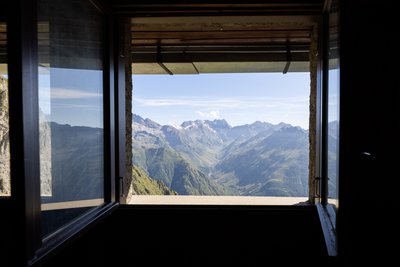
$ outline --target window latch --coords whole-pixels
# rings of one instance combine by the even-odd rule
[[[124,197],[124,177],[120,176],[119,179],[119,193],[120,197]]]
[[[321,177],[315,177],[313,182],[314,184],[313,196],[314,200],[320,198],[321,198],[320,191],[321,181]]]

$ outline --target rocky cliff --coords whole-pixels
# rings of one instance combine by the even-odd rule
[[[0,196],[5,196],[10,195],[11,191],[10,184],[10,161],[9,138],[9,122],[8,99],[8,80],[0,75]]]
[[[41,190],[41,196],[52,196],[52,160],[51,131],[50,122],[48,122],[45,115],[40,111],[39,114],[39,128],[40,136],[39,134],[40,156],[40,168]]]

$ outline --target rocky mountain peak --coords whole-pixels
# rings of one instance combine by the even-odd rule
[[[147,127],[149,128],[156,129],[160,129],[161,127],[161,125],[148,118],[145,119],[140,116],[136,114],[133,114],[133,122]]]
[[[225,119],[216,119],[212,121],[208,120],[206,120],[205,123],[209,125],[211,128],[216,129],[228,129],[232,128],[229,124]]]

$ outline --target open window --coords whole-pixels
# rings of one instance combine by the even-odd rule
[[[317,174],[319,178],[319,182],[320,202],[317,206],[320,215],[322,226],[329,255],[336,256],[337,252],[336,217],[339,206],[339,171],[340,137],[339,133],[340,129],[340,51],[339,40],[340,36],[339,19],[339,1],[334,0],[327,3],[323,16],[323,28],[321,42],[321,51],[322,55],[319,72],[321,73],[320,79],[318,85],[320,88],[318,92],[321,111],[317,114],[320,118],[317,131],[320,141],[317,147],[319,151]]]
[[[132,103],[132,186],[128,197],[131,204],[227,204],[286,205],[313,202],[313,182],[309,170],[315,165],[310,163],[310,140],[315,138],[315,132],[309,132],[310,107],[315,106],[311,84],[310,65],[310,51],[313,33],[317,27],[317,19],[312,16],[232,16],[228,17],[208,16],[186,16],[182,17],[135,17],[130,19],[133,90]]]
[[[321,21],[322,0],[306,4],[290,3],[286,11],[278,4],[205,5],[197,4],[171,6],[167,5],[127,4],[131,9],[121,11],[121,2],[81,0],[38,0],[9,5],[15,15],[6,22],[1,12],[0,26],[0,204],[7,203],[7,225],[18,225],[6,239],[27,253],[14,259],[24,263],[34,264],[61,244],[75,236],[127,200],[128,204],[285,205],[322,203],[329,217],[328,203],[338,203],[335,176],[338,165],[338,139],[329,139],[328,134],[338,134],[339,72],[335,9],[332,3],[331,18]],[[7,141],[7,124],[14,133]],[[334,212],[328,226],[334,230]],[[7,106],[8,92],[10,101],[8,122]]]

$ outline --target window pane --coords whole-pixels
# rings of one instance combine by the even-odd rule
[[[90,1],[64,0],[40,0],[39,5],[39,97],[40,151],[41,190],[43,215],[44,235],[48,234],[94,207],[104,203],[104,175],[103,98],[103,64],[102,60],[103,52],[103,25],[101,16]]]
[[[8,87],[7,57],[7,25],[5,21],[0,16],[0,196],[11,196],[10,173],[10,158],[9,135],[9,110]]]
[[[329,74],[328,82],[329,80],[328,89],[328,179],[328,202],[332,203],[337,205],[338,193],[338,156],[339,142],[338,144],[339,136],[339,94],[340,90],[339,85],[339,55],[338,32],[338,22],[337,1],[333,1],[331,13],[329,19],[329,69],[328,76]]]

